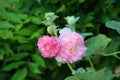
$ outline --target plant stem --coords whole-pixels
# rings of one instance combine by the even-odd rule
[[[120,51],[116,51],[118,52],[115,52],[107,54],[104,53],[101,55],[106,56],[114,56],[118,59],[120,59],[120,57],[116,54],[119,54],[120,52]]]
[[[115,52],[107,54],[104,53],[101,55],[105,56],[109,56],[118,55],[116,54],[120,53],[120,51],[116,51],[118,52]]]
[[[67,65],[71,71],[73,75],[74,73],[75,75],[75,72],[71,65],[69,64],[71,63],[67,63]]]
[[[92,61],[89,56],[87,57],[91,67],[94,69],[94,65],[93,65]]]
[[[120,60],[120,57],[118,55],[114,55],[116,58]]]

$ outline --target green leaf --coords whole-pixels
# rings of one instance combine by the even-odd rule
[[[33,49],[34,48],[33,45],[29,44],[22,44],[17,47],[18,50],[26,51],[29,51]]]
[[[66,7],[63,3],[60,7],[61,8],[58,8],[57,12],[56,10],[57,13],[65,11]]]
[[[3,49],[0,49],[0,60],[3,60],[4,58],[5,53]]]
[[[41,4],[41,0],[37,0],[39,4],[40,2]]]
[[[106,22],[105,26],[109,28],[115,29],[120,35],[120,22],[114,21],[109,21],[107,22]]]
[[[0,21],[0,29],[7,29],[15,27],[10,23],[4,21]]]
[[[87,71],[82,67],[78,68],[75,72],[76,73],[83,73]]]
[[[20,43],[25,43],[29,42],[28,38],[26,38],[22,36],[17,36],[13,37],[13,40],[16,40]]]
[[[64,80],[111,80],[114,76],[110,70],[106,68],[104,68],[96,72],[88,72],[82,73],[78,73],[73,76],[67,78]],[[107,74],[107,75],[106,76],[106,74]]]
[[[41,36],[43,36],[44,32],[44,28],[41,28],[39,29],[32,34],[30,38],[30,39],[37,38]]]
[[[39,32],[35,32],[31,35],[30,39],[38,38],[40,36]]]
[[[18,13],[20,14],[17,14],[17,17],[22,20],[26,20],[28,17],[28,15],[22,13]]]
[[[85,26],[86,27],[94,27],[94,25],[93,24],[89,22],[90,23],[86,23]]]
[[[30,62],[29,61],[28,66],[31,72],[35,73],[36,75],[36,73],[39,74],[41,73],[38,67],[39,67],[36,63]]]
[[[111,40],[111,39],[102,34],[100,34],[98,35],[87,40],[86,40],[85,44],[86,43],[87,50],[85,56],[89,56],[93,54],[100,54],[104,52],[104,50],[108,44]]]
[[[36,63],[37,64],[42,67],[45,67],[45,64],[43,59],[41,59],[43,58],[35,54],[31,56],[33,57],[32,58]]]
[[[85,2],[85,0],[79,0],[80,4],[81,3]]]
[[[12,13],[5,13],[4,17],[3,15],[4,18],[9,20],[13,22],[21,23],[22,22],[20,17],[16,14]]]
[[[25,68],[17,70],[15,74],[12,76],[11,80],[25,80],[25,78],[27,75],[27,70],[28,69]]]
[[[6,8],[3,8],[0,4],[0,14],[2,12],[6,12],[5,9]]]
[[[11,49],[10,50],[10,45],[7,43],[5,43],[1,41],[0,44],[0,46],[2,46],[0,49],[0,60],[5,60],[7,54],[8,55],[10,53]]]
[[[5,60],[7,62],[13,61],[17,61],[22,59],[28,56],[29,54],[25,52],[21,53],[23,52],[16,54],[10,57]]]
[[[110,43],[107,48],[106,47],[105,53],[109,53],[118,51],[119,50],[120,42],[120,36],[116,36],[118,37],[113,37]]]
[[[81,73],[74,75],[80,80],[111,80],[114,76],[111,71],[105,68],[103,69],[102,69],[96,72],[87,72],[83,74],[79,74]],[[106,76],[106,74],[107,74],[107,75]]]
[[[15,31],[19,31],[23,26],[23,24],[19,24],[17,25],[16,25],[15,29],[14,27]]]
[[[106,0],[105,3],[107,4],[111,4],[115,2],[117,0]]]
[[[1,30],[0,37],[4,39],[11,39],[13,37],[13,33],[9,30]]]
[[[71,77],[68,77],[64,80],[81,80],[79,79],[78,78],[74,76],[69,76]]]
[[[31,22],[33,22],[33,23],[38,25],[41,24],[42,20],[41,22],[40,18],[34,17],[33,16]]]
[[[95,69],[91,67],[86,68],[87,70],[87,72],[95,72]]]
[[[92,36],[94,34],[90,32],[87,33],[81,33],[81,35],[85,38],[88,36]]]
[[[30,36],[33,32],[31,28],[29,26],[28,28],[24,28],[16,32],[16,34],[23,36]]]
[[[16,69],[25,63],[24,61],[20,61],[12,63],[11,63],[5,66],[3,70],[8,71],[13,70],[11,69]]]

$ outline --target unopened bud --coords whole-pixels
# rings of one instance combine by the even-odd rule
[[[68,16],[66,17],[65,18],[66,22],[67,20],[68,25],[73,25],[78,21],[80,17],[76,17],[76,18],[73,16]]]
[[[47,31],[50,35],[55,35],[55,31],[57,31],[57,26],[53,25],[52,26],[48,26]]]

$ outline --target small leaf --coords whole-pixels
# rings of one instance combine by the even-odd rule
[[[20,50],[24,51],[28,51],[33,49],[33,45],[29,44],[22,44],[18,46],[17,49]]]
[[[94,34],[90,32],[88,33],[81,33],[81,35],[85,38],[88,36],[92,36]]]
[[[3,60],[4,58],[5,53],[3,49],[1,49],[0,52],[0,60]]]
[[[16,14],[12,13],[7,13],[3,16],[6,20],[7,19],[13,22],[21,23],[22,22],[20,17]]]
[[[4,21],[0,21],[0,29],[7,29],[15,27],[10,23]]]
[[[36,74],[36,73],[39,74],[41,73],[38,67],[39,67],[36,63],[30,62],[28,64],[30,71]]]
[[[41,0],[37,0],[39,4],[40,2],[41,4]]]
[[[31,22],[33,22],[33,23],[38,25],[42,23],[43,22],[39,19],[41,18],[33,17],[32,18]]]
[[[28,53],[24,52],[23,53],[19,53],[12,56],[5,60],[6,62],[15,61],[21,60],[23,58],[29,55]]]
[[[13,35],[12,31],[8,30],[1,30],[0,37],[2,37],[4,39],[10,39],[14,36]]]
[[[29,26],[28,28],[24,28],[16,32],[16,34],[23,36],[30,36],[33,32],[31,28]]]
[[[37,64],[42,67],[45,67],[45,64],[43,59],[39,56],[35,54],[31,56],[33,57],[32,58],[36,63]]]
[[[5,71],[9,71],[13,69],[17,69],[17,68],[25,63],[24,61],[17,61],[19,62],[10,63],[10,64],[5,66],[4,69]]]
[[[38,38],[40,34],[38,33],[40,32],[34,32],[31,36],[30,40],[31,39]]]
[[[13,37],[13,40],[18,40],[19,43],[25,43],[29,42],[28,38],[26,38],[22,36],[17,36]]]
[[[19,31],[23,26],[23,24],[19,24],[17,25],[16,25],[15,29],[14,27],[15,31]]]
[[[78,70],[74,72],[76,73],[83,73],[87,71],[83,68],[81,67],[77,69]]]
[[[84,0],[79,0],[80,3],[84,3],[86,1]]]
[[[66,7],[63,3],[57,10],[56,12],[58,13],[61,12],[65,11]]]
[[[25,67],[24,69],[20,69],[16,71],[16,73],[12,76],[11,80],[25,80],[25,78],[27,75],[27,69]]]
[[[106,22],[105,26],[109,28],[115,29],[120,35],[120,22],[114,21],[109,21],[107,22]]]

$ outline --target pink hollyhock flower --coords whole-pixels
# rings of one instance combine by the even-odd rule
[[[37,43],[38,47],[38,48],[44,58],[51,58],[56,57],[59,51],[60,45],[59,47],[59,42],[57,38],[53,36],[49,37],[50,36],[43,36],[41,39],[40,37]]]
[[[85,52],[87,48],[85,47],[83,37],[77,33],[76,32],[72,32],[69,28],[62,28],[64,29],[60,30],[60,34],[59,39],[61,47],[60,50],[59,54],[56,56],[56,60],[59,62],[64,63],[69,63],[67,62],[72,63],[74,62],[82,59],[83,55]]]

